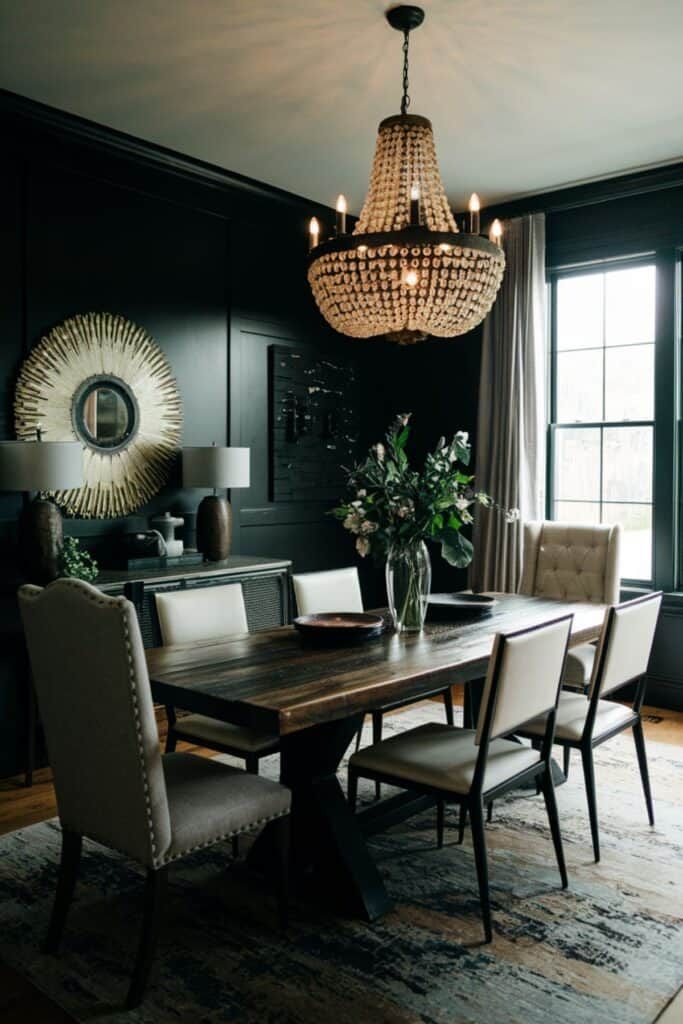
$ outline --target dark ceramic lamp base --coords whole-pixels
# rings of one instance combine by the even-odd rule
[[[230,555],[232,535],[232,510],[229,502],[224,498],[212,494],[203,498],[199,506],[197,514],[197,547],[207,561],[220,561],[225,559]]]
[[[63,520],[59,509],[52,501],[37,498],[23,506],[19,524],[19,537],[20,555],[22,568],[29,582],[37,584],[46,584],[57,578],[60,570],[59,563],[63,542]]]

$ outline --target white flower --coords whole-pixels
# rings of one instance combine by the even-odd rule
[[[360,533],[362,524],[360,516],[356,513],[348,515],[344,520],[343,523],[344,528],[353,533],[356,534]]]
[[[469,433],[466,431],[458,431],[455,436],[455,439],[459,442],[463,444],[469,444]]]
[[[474,496],[476,501],[480,504],[485,507],[491,507],[492,500],[489,495],[482,491],[476,492]]]
[[[385,455],[385,446],[381,443],[377,443],[374,447],[374,451],[377,458],[379,462],[383,462]]]
[[[360,489],[357,494],[357,496],[360,500],[360,498],[365,498],[367,495],[367,491],[364,489]]]
[[[444,448],[446,444],[445,437],[441,436],[437,444],[437,450],[440,450],[439,451]]]
[[[412,413],[403,413],[397,415],[397,419],[403,426],[407,425]]]
[[[364,537],[359,536],[356,541],[356,549],[358,553],[361,557],[365,557],[369,553],[370,549],[370,542]]]
[[[458,497],[455,503],[455,508],[461,512],[465,512],[470,506],[471,502],[468,498],[462,496]]]
[[[506,522],[511,524],[519,521],[520,517],[520,510],[516,508],[512,508],[505,512],[505,518]]]
[[[473,518],[472,514],[468,511],[463,511],[461,514],[461,519],[464,525],[469,524],[473,522]]]
[[[351,503],[352,507],[357,508],[355,509],[361,510],[363,506],[363,505],[362,501],[358,500],[356,500]],[[363,512],[359,512],[360,515]]]
[[[378,528],[377,524],[367,519],[362,522],[361,527],[361,534],[369,534],[375,532]]]

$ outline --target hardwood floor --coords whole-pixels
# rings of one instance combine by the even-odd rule
[[[0,780],[0,835],[56,816],[56,803],[49,768],[35,772],[33,788],[24,788],[23,776]],[[3,1024],[74,1024],[73,1019],[49,1000],[37,989],[0,962],[0,1019]],[[643,712],[646,739],[683,746],[683,712],[675,712],[646,707]],[[683,1021],[683,991],[669,1005],[659,1019],[662,1024],[676,1024]],[[204,754],[210,752],[185,744],[179,744],[178,749]],[[462,695],[457,686],[454,690],[454,703],[462,705]],[[160,741],[165,742],[165,722],[159,720]]]

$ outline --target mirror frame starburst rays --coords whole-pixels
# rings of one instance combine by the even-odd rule
[[[84,447],[84,485],[76,489],[54,492],[51,497],[69,514],[86,518],[110,518],[128,515],[141,507],[166,484],[181,441],[182,407],[178,386],[165,355],[147,331],[119,314],[87,313],[73,316],[52,329],[32,350],[21,367],[15,394],[15,430],[19,440],[35,440],[38,427],[46,441],[80,440]],[[137,418],[135,427],[122,445],[110,451],[90,443],[77,429],[73,406],[86,383],[99,380],[104,384],[117,380],[135,399]]]

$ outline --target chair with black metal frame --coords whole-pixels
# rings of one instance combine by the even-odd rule
[[[568,883],[551,770],[551,754],[557,705],[573,616],[568,614],[522,630],[496,636],[476,731],[436,723],[420,726],[353,754],[349,763],[349,803],[355,808],[359,777],[415,791],[436,798],[439,846],[443,843],[444,809],[451,802],[460,806],[460,835],[469,811],[486,942],[492,939],[486,843],[484,828],[484,805],[529,781],[540,778],[563,889]],[[546,717],[541,751],[505,738],[542,712]]]
[[[581,752],[595,862],[600,860],[599,828],[593,752],[596,747],[629,728],[633,730],[634,739],[650,826],[654,826],[654,814],[641,716],[647,681],[647,669],[663,594],[658,592],[610,607],[607,611],[594,663],[589,695],[562,692],[558,705],[554,743],[563,746],[565,776],[569,770],[569,758],[573,748]],[[635,693],[631,707],[602,698],[628,685],[635,685]],[[518,735],[538,742],[540,736],[545,734],[545,723],[539,718],[517,731]]]
[[[61,869],[44,951],[57,953],[74,892],[84,836],[129,857],[146,869],[143,928],[126,1003],[128,1009],[141,1003],[153,962],[170,864],[187,855],[253,829],[269,826],[276,852],[276,884],[281,917],[286,924],[290,794],[288,788],[211,759],[185,753],[161,753],[142,639],[134,605],[123,597],[110,598],[83,581],[59,579],[44,589],[26,585],[19,590],[19,602],[55,786],[62,836]]]
[[[293,575],[293,585],[298,615],[315,614],[326,612],[360,612],[364,610],[358,572],[356,567]],[[373,744],[382,741],[383,717],[386,713],[409,706],[412,701],[404,699],[371,710]],[[451,687],[447,687],[437,694],[443,698],[447,724],[454,725],[454,707]],[[357,734],[355,750],[359,750],[363,731],[361,726]],[[380,784],[376,783],[376,797],[380,797]],[[422,695],[415,702],[425,700]]]

